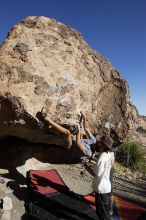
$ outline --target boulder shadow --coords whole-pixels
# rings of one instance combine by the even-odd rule
[[[54,145],[38,144],[30,143],[25,140],[19,138],[9,137],[8,138],[0,140],[0,169],[4,169],[9,171],[5,173],[1,173],[0,176],[11,180],[7,183],[7,187],[11,188],[13,190],[13,194],[20,200],[26,201],[27,199],[27,188],[19,185],[23,185],[26,186],[26,179],[19,171],[18,173],[17,167],[24,165],[27,160],[33,158],[34,158],[43,163],[60,164],[73,164],[78,163],[80,162],[80,158],[73,158],[70,150],[68,151],[66,150],[62,147],[58,147]]]

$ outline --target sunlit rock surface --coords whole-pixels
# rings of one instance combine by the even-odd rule
[[[105,131],[105,125],[113,130],[117,137],[121,139],[124,137],[129,129],[137,128],[138,122],[138,114],[137,110],[131,103],[129,95],[129,90],[127,82],[122,78],[116,69],[115,69],[108,60],[103,57],[97,52],[91,49],[78,32],[67,25],[57,22],[56,20],[44,17],[28,17],[12,28],[0,49],[0,137],[4,137],[9,135],[23,138],[33,142],[42,142],[47,143],[49,139],[44,128],[37,118],[42,107],[45,106],[50,117],[58,123],[69,127],[79,122],[80,118],[80,111],[86,111],[91,129],[94,134],[103,134]]]

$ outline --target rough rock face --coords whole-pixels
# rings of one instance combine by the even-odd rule
[[[44,17],[28,17],[12,28],[0,49],[0,136],[2,137],[10,135],[24,138],[33,142],[43,142],[47,143],[48,136],[40,125],[36,116],[43,106],[46,106],[49,115],[52,119],[61,124],[66,124],[70,127],[80,121],[80,111],[87,111],[90,124],[93,133],[103,133],[105,127],[112,127],[118,137],[123,138],[126,134],[128,129],[135,128],[138,122],[138,113],[135,107],[130,103],[129,90],[127,83],[112,66],[109,62],[98,53],[90,48],[79,33],[70,27],[55,20]]]

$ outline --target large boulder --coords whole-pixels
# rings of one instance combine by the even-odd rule
[[[111,63],[97,52],[91,49],[82,37],[80,33],[66,25],[49,18],[43,17],[28,17],[12,28],[0,49],[0,137],[11,136],[15,136],[23,138],[33,142],[43,142],[47,143],[48,137],[44,128],[37,118],[37,116],[43,106],[47,108],[48,114],[53,120],[62,125],[72,126],[80,121],[80,111],[87,111],[88,115],[89,123],[93,133],[97,134],[101,134],[105,132],[104,128],[111,128],[119,139],[123,138],[129,129],[137,127],[138,121],[138,114],[137,110],[131,103],[129,95],[129,90],[127,82],[122,78],[116,69],[112,67]]]

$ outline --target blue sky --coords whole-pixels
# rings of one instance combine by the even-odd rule
[[[91,47],[99,52],[103,56],[107,58],[126,80],[129,83],[131,99],[133,103],[137,108],[140,114],[146,115],[146,92],[146,0],[0,0],[0,44],[4,41],[7,33],[11,27],[27,16],[46,16],[67,24],[76,29],[80,32]]]

